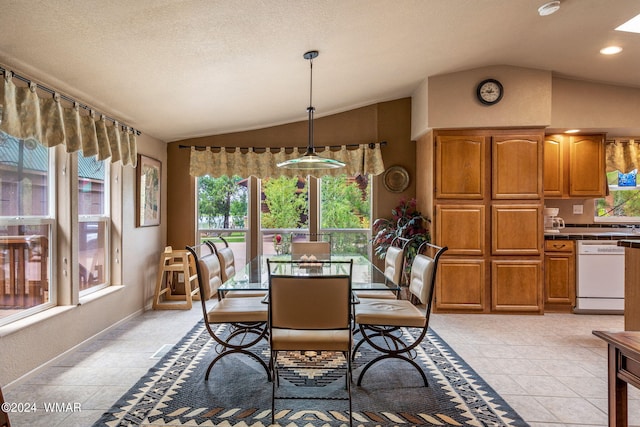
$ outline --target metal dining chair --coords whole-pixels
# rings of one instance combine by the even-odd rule
[[[279,386],[279,372],[278,356],[280,352],[294,351],[340,352],[344,354],[346,366],[345,370],[347,398],[335,397],[323,397],[322,399],[348,400],[350,425],[352,420],[351,381],[351,352],[352,346],[351,323],[351,305],[352,301],[351,288],[351,262],[347,274],[333,275],[333,274],[309,276],[281,275],[272,273],[272,263],[268,260],[269,282],[269,338],[271,353],[270,364],[273,370],[272,409],[272,425],[275,420],[275,401],[282,398],[276,396]],[[301,399],[313,399],[308,397],[286,397],[286,399],[296,398]]]
[[[216,237],[221,240],[222,244],[217,245],[209,239],[206,244],[210,246],[217,256],[220,264],[221,272],[221,279],[223,283],[234,277],[236,273],[235,256],[226,239],[221,236]],[[250,297],[266,297],[266,291],[229,291],[224,294],[225,298]]]
[[[216,348],[217,354],[208,366],[204,380],[208,380],[210,372],[216,363],[221,359],[232,354],[242,354],[255,360],[265,369],[268,379],[271,380],[271,371],[265,362],[250,349],[261,341],[266,339],[267,329],[268,310],[263,297],[227,298],[222,298],[217,291],[222,283],[220,275],[220,266],[218,257],[212,250],[211,246],[206,244],[185,247],[195,257],[200,295],[218,295],[210,309],[207,308],[207,298],[200,298],[205,326],[211,337],[218,344]],[[230,325],[229,332],[222,334],[216,333],[217,325],[226,324]]]
[[[384,261],[384,270],[385,282],[390,281],[397,285],[400,285],[404,263],[404,259],[405,251],[404,246],[400,247],[391,245],[387,250]],[[381,299],[398,299],[398,293],[391,291],[364,291],[362,290],[353,292],[360,299],[372,298]]]
[[[365,374],[371,367],[382,360],[394,358],[406,361],[414,367],[420,374],[424,381],[425,386],[428,386],[426,375],[414,360],[409,357],[412,351],[419,345],[427,334],[437,271],[438,260],[448,248],[434,245],[425,242],[421,246],[412,263],[409,287],[410,294],[426,307],[422,310],[415,306],[412,301],[407,300],[375,299],[361,299],[359,304],[355,305],[355,321],[363,338],[355,345],[353,353],[354,357],[358,348],[366,343],[381,354],[367,363],[360,373],[357,384],[360,385]],[[407,341],[403,334],[399,333],[401,328],[414,328],[419,329],[418,336]],[[430,255],[420,254],[424,248]]]
[[[313,256],[317,259],[323,260],[330,259],[331,251],[331,243],[323,241],[291,241],[291,258],[294,260],[299,259],[304,256]]]

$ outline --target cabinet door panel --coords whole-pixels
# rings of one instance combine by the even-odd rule
[[[492,205],[492,253],[495,255],[537,255],[542,253],[542,245],[543,233],[542,228],[541,205],[534,204],[528,205]]]
[[[564,304],[573,306],[575,302],[575,276],[574,257],[569,253],[551,253],[545,256],[545,303],[554,304]]]
[[[492,199],[539,199],[542,195],[542,178],[541,174],[542,146],[540,137],[534,135],[530,136],[497,136],[493,138],[492,151]]]
[[[569,196],[595,197],[600,197],[604,195],[605,189],[605,168],[604,145],[604,138],[599,135],[593,136],[575,136],[570,138]]]
[[[435,305],[436,309],[484,310],[485,276],[485,262],[482,260],[459,260],[442,258],[439,262],[436,289],[436,298]]]
[[[491,280],[492,292],[492,309],[496,311],[529,311],[542,312],[540,279],[541,279],[542,264],[540,261],[522,260],[496,260],[492,262],[492,276]]]
[[[562,197],[564,190],[564,178],[563,174],[564,168],[563,164],[564,160],[562,139],[556,136],[550,136],[545,139],[544,148],[544,180],[543,184],[544,188],[544,195],[547,197]]]
[[[483,199],[485,180],[485,137],[479,136],[438,136],[436,140],[435,193],[436,198],[479,199]]]
[[[467,255],[480,256],[485,253],[485,206],[481,205],[445,205],[441,204],[436,206],[436,241],[439,246],[448,246],[448,255]]]

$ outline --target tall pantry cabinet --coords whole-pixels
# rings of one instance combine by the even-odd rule
[[[434,241],[441,246],[448,246],[449,250],[440,262],[434,309],[440,312],[462,311],[467,312],[543,312],[542,288],[543,280],[543,154],[544,132],[541,128],[520,130],[478,130],[434,131]]]

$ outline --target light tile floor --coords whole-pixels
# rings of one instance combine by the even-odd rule
[[[549,314],[542,316],[436,314],[431,317],[431,327],[533,427],[586,426],[607,426],[607,367],[606,344],[591,334],[592,330],[623,330],[622,316],[596,315]],[[90,426],[156,362],[152,355],[164,345],[176,343],[201,317],[200,306],[187,311],[149,311],[110,330],[33,374],[3,390],[8,402],[37,402],[39,411],[34,414],[10,414],[13,427]],[[630,387],[630,426],[640,426],[640,391]],[[42,408],[45,403],[60,402],[81,405],[79,412],[62,411],[45,413]]]

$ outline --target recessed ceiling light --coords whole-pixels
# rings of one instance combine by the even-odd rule
[[[633,18],[616,28],[615,30],[620,31],[631,32],[636,33],[640,33],[640,14]]]
[[[569,129],[571,130],[566,130],[565,133],[576,133],[580,132],[580,129]]]
[[[552,14],[559,10],[560,6],[560,1],[558,0],[553,0],[555,1],[551,1],[544,4],[538,8],[538,12],[540,16],[547,16]]]
[[[617,46],[609,46],[600,50],[600,53],[606,55],[612,55],[620,53],[623,49],[621,47]]]

